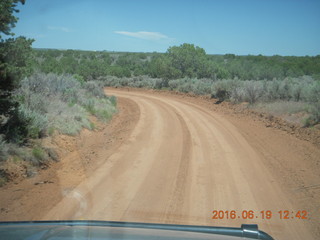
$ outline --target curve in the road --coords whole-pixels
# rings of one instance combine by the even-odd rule
[[[111,90],[107,93],[133,101],[139,106],[140,112],[139,121],[125,143],[118,148],[95,173],[77,187],[46,215],[43,219],[78,219],[134,221],[225,226],[238,226],[242,223],[257,223],[261,229],[280,239],[313,239],[306,229],[303,221],[291,219],[287,220],[279,219],[278,210],[295,209],[291,201],[281,190],[275,178],[264,165],[261,157],[252,146],[239,132],[236,127],[221,116],[201,106],[176,99],[144,93]],[[236,219],[212,219],[212,210],[237,211],[240,217]],[[253,210],[258,217],[252,220],[243,218],[241,214],[243,210]],[[271,220],[262,219],[261,211],[271,210],[275,214]]]

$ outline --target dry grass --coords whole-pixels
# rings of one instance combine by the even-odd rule
[[[305,124],[306,118],[307,120],[310,115],[309,110],[311,106],[310,104],[304,102],[284,101],[274,101],[276,102],[258,103],[248,106],[252,109],[256,111],[265,112],[270,114],[281,118],[284,119],[289,122],[304,126]]]

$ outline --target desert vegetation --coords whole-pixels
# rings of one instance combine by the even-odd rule
[[[259,55],[237,56],[233,54],[217,55],[212,55],[206,54],[205,50],[192,44],[185,43],[179,46],[169,47],[166,53],[139,53],[96,51],[67,50],[45,49],[34,49],[34,67],[40,71],[46,73],[56,73],[60,74],[65,73],[81,75],[85,79],[92,80],[102,76],[130,77],[147,75],[151,78],[159,78],[173,80],[187,77],[200,79],[205,78],[216,80],[227,79],[250,80],[282,80],[286,78],[293,78],[305,76],[310,76],[317,80],[320,78],[320,55],[299,57],[293,56],[265,56]]]
[[[304,76],[293,78],[288,77],[282,80],[251,80],[225,79],[217,80],[205,78],[201,79],[184,77],[186,78],[170,80],[157,79],[146,76],[133,77],[129,78],[119,78],[111,76],[97,78],[104,86],[123,87],[129,87],[157,89],[168,89],[174,91],[199,95],[208,95],[219,100],[217,102],[228,101],[235,104],[245,102],[249,103],[248,107],[258,110],[262,110],[275,115],[279,115],[300,113],[304,113],[302,118],[299,123],[306,127],[312,126],[320,122],[320,82],[309,76]],[[165,85],[168,87],[163,87]]]
[[[147,88],[158,89],[166,89],[203,95],[207,94],[222,101],[229,101],[234,103],[249,102],[251,107],[260,107],[262,103],[269,106],[262,108],[273,113],[272,109],[276,105],[286,113],[286,108],[279,105],[288,106],[287,102],[300,104],[291,104],[306,113],[302,123],[306,126],[310,126],[319,122],[319,100],[317,95],[320,77],[320,56],[309,57],[279,56],[251,56],[237,56],[233,54],[217,55],[209,55],[200,47],[185,43],[179,46],[169,47],[166,53],[134,53],[108,52],[104,51],[96,52],[73,50],[62,51],[50,49],[34,49],[34,57],[35,67],[38,71],[48,72],[76,74],[80,76],[86,81],[99,81],[106,86]]]
[[[13,93],[17,106],[14,110],[14,115],[4,121],[1,129],[2,133],[0,141],[0,153],[2,162],[7,160],[9,156],[16,161],[23,162],[27,165],[26,169],[33,166],[41,166],[46,165],[48,160],[57,160],[58,157],[54,149],[42,147],[41,142],[36,140],[58,133],[73,135],[79,133],[82,128],[94,129],[94,124],[90,121],[90,116],[95,116],[102,121],[108,121],[116,110],[116,99],[113,97],[109,97],[104,94],[102,86],[97,82],[90,81],[84,82],[78,76],[36,73],[21,80],[20,85]]]
[[[237,56],[233,54],[217,55],[209,55],[200,47],[185,43],[179,46],[169,47],[166,53],[140,53],[108,52],[104,51],[96,52],[73,50],[34,49],[35,68],[42,72],[48,72],[76,74],[82,77],[86,81],[100,81],[104,86],[165,89],[202,95],[209,95],[222,101],[228,101],[235,103],[248,102],[250,108],[267,111],[271,113],[284,114],[303,112],[298,122],[305,126],[312,126],[319,123],[319,104],[320,56],[306,56],[302,57],[288,56],[251,56]]]

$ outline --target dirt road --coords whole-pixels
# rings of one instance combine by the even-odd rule
[[[41,213],[41,220],[79,219],[112,220],[188,224],[238,227],[243,223],[258,223],[260,228],[278,239],[317,239],[319,232],[318,224],[319,220],[319,160],[320,152],[318,148],[307,142],[299,140],[278,130],[267,128],[254,120],[218,110],[212,103],[186,97],[143,91],[135,91],[108,89],[106,93],[119,97],[120,114],[126,113],[122,118],[129,119],[118,126],[119,132],[127,126],[127,131],[116,134],[118,139],[105,140],[107,133],[96,135],[88,132],[78,143],[78,148],[72,152],[62,161],[63,165],[55,172],[55,178],[59,179],[59,184],[38,185],[24,194],[19,202],[17,195],[15,202],[25,203],[9,207],[15,215],[14,220],[25,220],[25,213],[35,221]],[[67,187],[74,175],[79,173],[76,160],[92,153],[95,156],[90,159],[99,159],[99,167],[83,174],[85,176],[77,186]],[[212,219],[214,210],[221,211],[236,211],[236,219],[227,219],[226,213],[219,219]],[[296,218],[296,213],[303,210],[307,212],[306,220]],[[280,211],[289,211],[288,219],[281,219]],[[254,215],[253,219],[246,219],[246,211],[253,211]],[[52,195],[52,199],[42,203],[46,193]],[[117,142],[112,148],[107,148],[108,142]],[[266,211],[272,212],[270,219],[266,219]],[[37,212],[37,217],[33,216],[33,212]],[[5,217],[10,218],[10,211]]]
[[[94,174],[76,188],[47,214],[43,219],[93,219],[190,224],[199,224],[225,226],[238,226],[242,223],[258,223],[260,228],[281,239],[314,239],[306,227],[307,221],[299,219],[292,219],[297,211],[304,210],[296,207],[295,201],[279,186],[277,176],[272,173],[265,163],[264,157],[240,132],[233,124],[218,114],[198,105],[181,100],[144,93],[118,91],[114,90],[107,92],[120,98],[127,98],[134,102],[138,105],[140,112],[139,120],[127,139],[107,160]],[[236,219],[227,219],[226,215],[220,219],[212,219],[214,210],[230,211],[234,209],[237,213]],[[254,212],[255,216],[253,220],[243,219],[242,210]],[[290,210],[289,220],[280,219],[280,210]],[[268,210],[273,213],[271,219],[262,219],[263,215],[262,211]]]

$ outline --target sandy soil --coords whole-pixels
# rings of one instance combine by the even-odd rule
[[[320,205],[319,183],[320,177],[320,150],[318,146],[279,129],[267,127],[264,122],[216,105],[207,99],[150,91],[141,91],[106,89],[108,94],[116,95],[119,99],[119,113],[107,127],[101,126],[99,130],[94,132],[84,130],[79,137],[58,136],[53,143],[61,149],[62,160],[37,176],[15,184],[10,184],[0,189],[0,220],[41,220],[82,219],[172,223],[239,227],[241,223],[257,223],[261,229],[267,232],[277,239],[319,239]],[[237,211],[236,219],[212,219],[214,210],[230,211]],[[254,219],[243,219],[241,212],[253,210],[255,214]],[[307,212],[307,219],[297,219],[294,214],[303,210]],[[289,219],[280,219],[279,211],[289,210]],[[262,219],[262,211],[272,211],[272,219]]]

